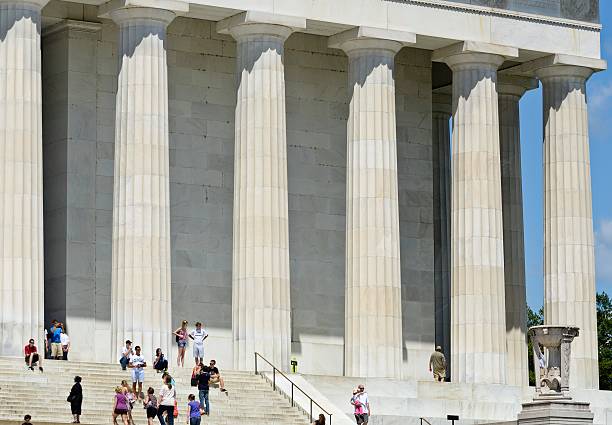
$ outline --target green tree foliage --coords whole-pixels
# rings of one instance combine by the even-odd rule
[[[527,310],[527,329],[533,326],[544,325],[543,314],[543,307],[537,312],[533,311],[528,305]],[[531,342],[528,337],[528,355],[529,381],[529,385],[535,386],[535,374],[534,367],[532,359],[532,346]]]
[[[606,292],[598,293],[596,298],[597,312],[598,334],[599,366],[599,381],[600,389],[605,390],[612,390],[612,301]]]

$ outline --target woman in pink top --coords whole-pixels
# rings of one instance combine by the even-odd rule
[[[178,347],[177,365],[183,368],[184,364],[184,360],[185,352],[187,344],[187,339],[188,335],[187,328],[188,320],[183,320],[180,328],[179,328],[172,333],[176,336],[176,340]]]
[[[113,412],[112,417],[114,425],[117,425],[117,416],[121,416],[124,425],[129,425],[128,416],[129,404],[127,396],[124,393],[122,387],[119,386],[115,388],[115,394],[113,408]]]

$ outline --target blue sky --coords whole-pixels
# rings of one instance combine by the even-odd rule
[[[587,84],[587,91],[589,110],[590,143],[594,226],[596,242],[596,274],[598,292],[603,290],[612,295],[612,111],[612,70],[598,73],[591,77]],[[541,88],[527,93],[521,101],[520,107],[525,236],[527,296],[528,305],[539,310],[543,303],[543,214],[542,187],[543,183],[542,166],[542,95]],[[601,42],[603,58],[612,66],[612,1],[602,0],[600,4],[603,29]]]

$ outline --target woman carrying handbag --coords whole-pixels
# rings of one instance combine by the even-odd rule
[[[67,398],[67,400],[71,405],[71,412],[73,416],[73,423],[80,423],[80,419],[82,402],[83,397],[82,392],[82,388],[80,383],[82,379],[80,376],[74,376],[74,384],[71,389],[70,393]]]

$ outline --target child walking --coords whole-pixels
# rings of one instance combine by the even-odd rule
[[[195,394],[189,394],[188,399],[189,400],[188,405],[188,418],[186,422],[190,425],[200,425],[201,419],[200,402],[195,400]]]

